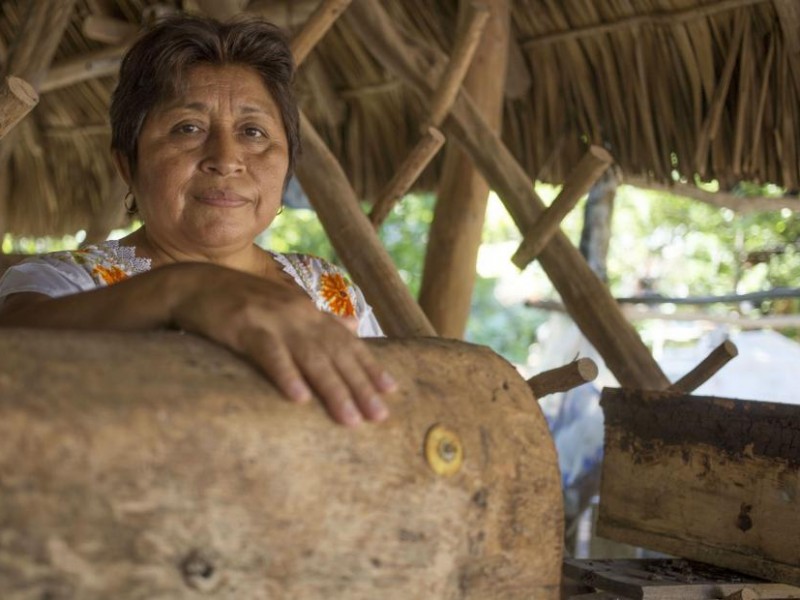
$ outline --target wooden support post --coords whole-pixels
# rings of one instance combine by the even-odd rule
[[[380,226],[388,215],[395,204],[407,191],[443,145],[445,140],[444,136],[437,128],[429,127],[424,135],[408,155],[386,187],[380,194],[375,202],[369,215],[369,219],[376,228]]]
[[[457,39],[448,63],[438,87],[431,101],[429,119],[429,125],[437,127],[442,123],[449,112],[456,97],[469,67],[490,15],[488,8],[483,3],[469,2],[467,13],[467,24],[463,32]]]
[[[519,269],[523,269],[538,256],[559,229],[561,222],[572,209],[581,197],[587,193],[591,187],[613,162],[611,155],[605,150],[598,146],[592,146],[569,175],[560,193],[550,206],[542,213],[531,229],[526,232],[520,245],[511,260]]]
[[[0,140],[37,105],[39,98],[35,90],[24,80],[13,76],[5,77],[3,84],[0,88]]]
[[[435,332],[417,303],[410,294],[367,217],[361,209],[356,195],[339,163],[305,116],[300,114],[301,136],[304,142],[304,151],[297,167],[297,175],[335,250],[373,308],[384,331],[391,336],[435,336]]]
[[[625,318],[608,290],[592,271],[578,251],[563,233],[558,231],[539,259],[579,328],[598,351],[622,385],[644,389],[665,389],[669,382],[632,326]],[[546,207],[534,190],[532,181],[482,116],[468,95],[462,89],[444,126],[459,142],[503,201],[520,231],[527,231]],[[428,96],[436,88],[437,76],[444,68],[445,59],[440,56],[433,64],[427,59],[436,52],[430,47],[419,48],[420,40],[413,46],[404,41],[378,0],[358,0],[344,16],[373,54],[388,70]]]
[[[731,340],[726,340],[716,348],[700,363],[688,373],[669,387],[669,391],[688,394],[694,391],[707,381],[731,360],[738,355],[738,350],[735,344]]]
[[[290,44],[295,60],[296,65],[301,65],[311,51],[330,28],[340,15],[350,4],[351,0],[323,0],[311,15],[297,35],[292,39]]]
[[[462,338],[469,316],[476,275],[476,265],[481,239],[489,191],[489,186],[469,158],[458,145],[450,143],[446,148],[425,258],[424,270],[418,301],[438,332],[445,337]],[[503,111],[503,87],[497,79],[506,75],[509,49],[511,0],[495,0],[490,5],[490,17],[463,84],[464,88],[472,94],[478,108],[488,124],[496,131],[500,130]]]
[[[604,388],[601,401],[605,422],[605,441],[597,534],[609,539],[731,569],[776,582],[800,585],[800,520],[797,513],[800,484],[800,406],[778,403]],[[793,595],[774,595],[767,598],[789,598]]]
[[[564,392],[594,380],[598,374],[598,367],[592,359],[584,357],[566,365],[539,373],[526,381],[538,400],[552,393]]]

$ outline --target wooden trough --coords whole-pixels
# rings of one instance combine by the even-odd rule
[[[510,365],[486,348],[433,339],[370,341],[378,357],[389,366],[402,387],[390,400],[391,418],[385,423],[349,429],[333,424],[319,405],[291,405],[246,363],[202,339],[176,333],[125,334],[0,330],[0,588],[4,600],[35,598],[81,599],[184,598],[557,598],[563,546],[562,500],[555,450],[544,419],[529,388]]]
[[[688,395],[676,392],[646,392],[606,388],[601,399],[606,425],[598,532],[601,536],[754,575],[767,580],[800,586],[800,406]],[[797,587],[792,595],[758,597],[800,597]]]

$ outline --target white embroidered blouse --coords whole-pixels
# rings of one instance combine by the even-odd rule
[[[118,241],[112,240],[73,251],[55,252],[28,259],[9,268],[0,279],[0,305],[9,294],[24,292],[37,292],[54,298],[113,284],[149,270],[151,266],[149,259],[136,257],[134,247],[119,245]],[[358,336],[363,337],[378,337],[384,335],[370,307],[359,288],[353,284],[342,270],[320,258],[302,254],[281,254],[268,251],[282,267],[312,299],[319,310],[340,316],[355,316],[358,320]]]

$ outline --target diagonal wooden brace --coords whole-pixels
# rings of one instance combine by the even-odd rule
[[[380,226],[391,211],[393,207],[405,194],[424,169],[444,144],[445,137],[439,130],[430,126],[427,131],[405,159],[398,170],[378,197],[369,215],[369,219],[376,228]]]
[[[405,194],[443,145],[445,138],[438,129],[451,109],[486,26],[489,16],[489,10],[484,4],[472,2],[468,6],[467,25],[456,41],[452,54],[439,84],[430,102],[430,113],[422,137],[403,162],[395,175],[378,197],[369,216],[370,220],[376,228],[384,221],[393,207]]]
[[[524,238],[511,260],[518,268],[523,269],[537,257],[558,230],[561,222],[572,209],[581,197],[587,193],[591,187],[613,162],[611,155],[605,150],[598,146],[592,146],[569,175],[560,193],[552,203],[539,217],[532,227],[524,234]]]
[[[690,394],[706,382],[731,360],[738,355],[738,349],[732,341],[726,340],[716,348],[700,363],[692,370],[670,386],[668,390],[672,392],[676,392],[684,394]]]

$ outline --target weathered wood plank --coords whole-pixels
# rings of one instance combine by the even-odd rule
[[[601,402],[605,415],[606,434],[598,531],[601,536],[736,570],[774,581],[800,586],[800,406],[653,392],[605,389]]]
[[[566,577],[606,592],[612,592],[620,597],[638,600],[710,600],[722,598],[734,598],[738,595],[749,597],[750,592],[755,594],[754,598],[781,600],[800,598],[800,588],[784,584],[771,582],[743,575],[734,571],[683,559],[635,559],[585,560],[565,558],[562,573]]]
[[[284,400],[250,366],[224,350],[193,336],[174,333],[127,334],[4,330],[0,332],[0,586],[3,600],[52,597],[87,600],[149,598],[279,598],[411,599],[558,598],[563,532],[560,482],[554,448],[543,417],[524,380],[506,362],[486,348],[439,339],[370,342],[377,356],[392,368],[401,390],[388,400],[393,415],[384,423],[349,429],[334,424],[319,405],[295,405]],[[449,476],[436,475],[424,453],[429,432],[436,423],[456,433],[463,458],[460,470]]]

